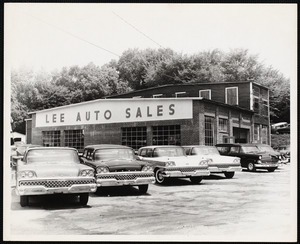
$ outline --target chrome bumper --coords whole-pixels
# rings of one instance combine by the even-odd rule
[[[255,167],[259,169],[263,169],[274,168],[278,168],[278,164],[277,163],[275,164],[271,164],[265,163],[267,164],[255,164]]]
[[[242,171],[242,167],[240,166],[232,166],[224,168],[215,166],[211,166],[208,168],[211,173],[218,173],[229,172],[233,172]]]
[[[155,183],[154,173],[144,172],[139,172],[141,171],[137,172],[129,172],[109,173],[104,173],[98,174],[97,173],[96,180],[97,187],[104,186],[113,186],[134,185],[143,185],[148,184]]]
[[[61,194],[86,193],[95,192],[97,188],[94,178],[92,179],[86,179],[82,178],[78,179],[71,178],[73,179],[33,179],[19,180],[17,181],[16,192],[17,195],[38,195],[57,194]],[[73,181],[79,181],[84,179],[90,183],[72,184],[68,186],[64,185],[65,186],[60,186],[60,184],[64,184],[64,182]],[[42,184],[52,185],[50,186],[46,186]],[[25,183],[28,185],[21,185]]]
[[[169,171],[167,170],[163,172],[163,176],[166,177],[191,177],[204,176],[208,176],[210,175],[210,171],[208,170],[197,170],[189,172],[175,171]]]

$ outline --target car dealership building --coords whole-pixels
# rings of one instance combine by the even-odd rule
[[[169,85],[146,89],[86,102],[37,111],[29,113],[30,118],[26,120],[26,128],[27,142],[47,146],[65,146],[74,147],[81,151],[85,146],[93,144],[118,144],[130,146],[136,149],[148,145],[189,145],[193,144],[210,145],[226,142],[254,142],[270,144],[269,97],[268,89],[251,81],[236,83],[208,83]]]

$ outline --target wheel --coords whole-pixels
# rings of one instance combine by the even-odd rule
[[[28,206],[29,202],[29,197],[27,196],[20,196],[20,205],[23,207]]]
[[[233,177],[235,173],[236,172],[224,172],[225,177],[228,178],[233,178]]]
[[[88,200],[89,198],[89,194],[87,193],[82,193],[84,194],[80,194],[79,197],[80,204],[84,206],[87,205]]]
[[[158,169],[157,171],[156,169],[155,176],[156,183],[161,184],[165,182],[165,179],[163,175],[163,171],[162,169]]]
[[[274,172],[275,170],[275,168],[270,168],[269,167],[268,172]]]
[[[253,163],[248,163],[248,166],[247,167],[249,171],[254,171],[252,172],[256,171],[255,166]]]
[[[199,177],[190,177],[190,181],[195,184],[198,184],[202,181],[203,177],[201,176]]]
[[[146,193],[148,189],[148,185],[139,185],[138,188],[139,188],[139,192],[142,194],[145,194]]]

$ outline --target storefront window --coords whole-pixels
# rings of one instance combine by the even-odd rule
[[[205,116],[205,145],[214,145],[214,118],[212,117]]]
[[[126,128],[122,128],[122,145],[128,146],[136,150],[140,149],[139,148],[147,145],[147,128],[145,127],[124,127]]]
[[[78,150],[82,150],[84,147],[84,139],[83,130],[65,130],[64,133],[64,144],[66,147],[70,147],[75,148]]]
[[[57,147],[61,146],[60,137],[60,131],[44,131],[43,130],[42,135],[43,146],[48,147]]]
[[[181,145],[181,136],[180,125],[168,125],[166,126],[154,126],[152,127],[153,133],[152,141],[152,145]]]
[[[223,132],[228,132],[228,119],[220,118],[219,119],[219,130]]]

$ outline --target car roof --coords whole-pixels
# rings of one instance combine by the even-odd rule
[[[96,144],[94,145],[89,145],[84,148],[87,149],[108,149],[117,148],[122,149],[120,148],[127,149],[132,149],[132,148],[127,146],[115,144]]]
[[[215,146],[201,145],[188,145],[184,146],[181,147],[185,147],[190,147],[188,148],[197,147],[205,147],[203,148],[207,147],[205,148],[210,147],[215,147]]]
[[[244,143],[225,143],[221,144],[216,144],[216,146],[238,146],[242,147],[240,146],[247,147],[255,146],[258,144]]]
[[[54,150],[52,149],[59,150],[65,150],[67,149],[72,150],[76,150],[75,148],[67,147],[46,147],[38,146],[36,147],[32,147],[28,148],[28,152],[30,150],[43,150],[47,149],[47,150],[51,149]]]
[[[179,148],[177,147],[181,148],[183,146],[171,145],[153,145],[151,146],[147,146],[139,148],[141,149],[145,149],[152,148],[150,149],[159,148]]]

